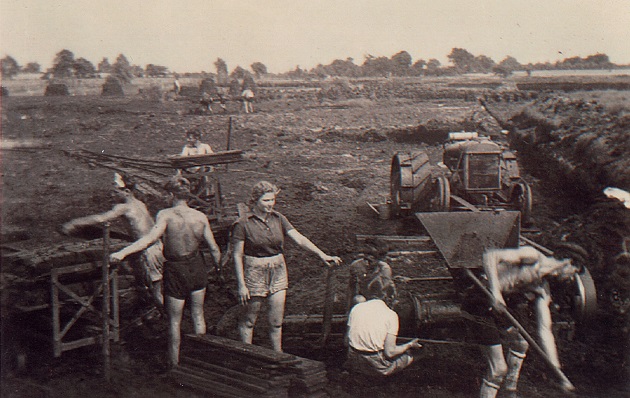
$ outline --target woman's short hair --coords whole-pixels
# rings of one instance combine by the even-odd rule
[[[268,193],[272,193],[276,196],[281,190],[275,185],[267,181],[262,180],[255,184],[252,188],[250,198],[250,202],[253,204],[257,202],[262,196]]]

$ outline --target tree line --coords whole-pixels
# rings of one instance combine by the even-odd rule
[[[414,61],[408,51],[401,51],[389,57],[366,55],[361,65],[355,64],[354,59],[349,57],[344,60],[337,59],[327,65],[320,64],[309,70],[303,70],[298,66],[293,70],[278,75],[293,78],[358,77],[421,76],[432,76],[455,75],[467,73],[492,73],[503,76],[508,76],[517,71],[551,70],[558,69],[614,69],[623,66],[613,64],[606,54],[596,54],[585,57],[570,57],[554,63],[534,63],[522,64],[510,55],[497,63],[486,55],[475,55],[462,48],[453,48],[447,56],[451,65],[444,66],[436,59],[421,59]],[[112,65],[106,56],[96,66],[83,57],[76,58],[72,51],[65,49],[57,53],[53,61],[53,66],[44,72],[42,79],[59,78],[95,78],[103,74],[108,74],[125,83],[136,77],[155,77],[178,76],[164,65],[148,64],[144,67],[130,64],[125,55],[120,54]],[[230,79],[242,79],[248,76],[260,77],[268,74],[267,67],[261,62],[254,62],[247,70],[238,65],[229,74],[227,63],[219,57],[214,63],[218,84],[227,84]],[[20,73],[41,73],[41,65],[36,62],[30,62],[21,67],[13,57],[8,55],[0,61],[1,65],[2,77],[10,79]],[[184,76],[205,76],[209,73],[185,73]]]

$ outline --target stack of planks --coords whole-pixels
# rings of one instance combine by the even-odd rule
[[[179,366],[172,371],[172,378],[179,384],[207,393],[212,396],[233,398],[250,397],[299,397],[318,398],[329,397],[325,390],[328,382],[325,366],[322,362],[307,359],[285,353],[280,353],[266,348],[212,335],[195,336],[189,335],[183,337]]]

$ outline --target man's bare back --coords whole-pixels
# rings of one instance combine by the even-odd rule
[[[197,251],[201,243],[205,240],[207,232],[206,230],[209,226],[206,215],[194,209],[184,206],[177,206],[177,207],[166,209],[159,212],[157,216],[159,222],[162,217],[166,225],[165,235],[163,236],[164,250],[166,257],[183,257],[188,255]]]

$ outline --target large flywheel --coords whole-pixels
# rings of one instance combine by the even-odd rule
[[[390,192],[392,203],[392,210],[394,215],[408,214],[422,207],[422,202],[430,195],[432,188],[431,183],[432,167],[429,162],[429,158],[427,153],[423,151],[414,153],[398,153],[393,156],[392,161],[390,179]]]

